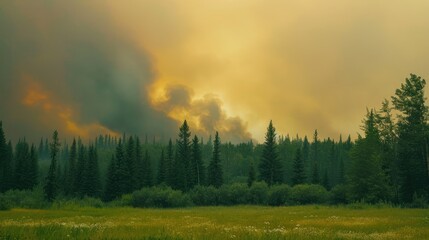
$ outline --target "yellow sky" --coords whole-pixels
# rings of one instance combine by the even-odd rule
[[[217,95],[222,101],[227,115],[241,117],[255,138],[261,140],[268,122],[272,118],[280,133],[301,134],[310,134],[317,128],[322,136],[336,137],[340,134],[356,133],[367,107],[379,107],[383,98],[391,96],[406,76],[412,72],[427,78],[429,74],[428,62],[429,48],[429,1],[355,1],[339,0],[317,1],[285,1],[231,0],[209,1],[114,1],[110,3],[111,14],[121,30],[151,54],[157,80],[150,90],[155,100],[167,84],[182,84],[193,88],[195,98],[199,98],[208,93]]]

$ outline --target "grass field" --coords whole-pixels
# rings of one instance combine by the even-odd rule
[[[203,207],[179,209],[154,209],[108,208],[99,209],[91,208],[82,208],[67,210],[40,210],[14,209],[10,211],[0,211],[0,239],[316,239],[429,239],[429,210],[423,209],[374,208],[356,209],[341,207],[309,206],[285,207],[272,207],[241,206],[237,207]]]

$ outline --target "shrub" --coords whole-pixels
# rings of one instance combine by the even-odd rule
[[[215,206],[220,204],[219,201],[219,190],[212,186],[196,186],[196,187],[192,189],[189,193],[191,199],[194,204],[200,206]]]
[[[10,210],[10,203],[8,202],[7,201],[3,196],[4,195],[0,195],[0,211],[3,211]]]
[[[428,204],[425,197],[424,196],[420,196],[415,193],[413,194],[413,198],[412,202],[406,207],[415,208],[428,208]]]
[[[220,204],[225,205],[231,205],[248,204],[249,200],[249,189],[246,183],[234,183],[230,185],[224,185],[219,189],[219,193],[218,198]]]
[[[162,187],[164,188],[157,187],[145,188],[139,190],[132,193],[131,202],[132,207],[144,207],[165,208],[184,207],[192,205],[189,196],[184,194],[180,191],[174,190],[169,187]]]
[[[57,199],[52,203],[51,208],[56,209],[76,209],[89,207],[94,208],[100,208],[104,207],[105,204],[101,201],[101,199],[89,197],[85,197],[81,199],[77,198],[69,199]]]
[[[346,185],[341,184],[336,186],[331,190],[331,198],[330,202],[333,204],[345,204],[349,201],[347,201],[348,197],[348,189]]]
[[[291,193],[291,199],[293,203],[298,204],[317,204],[326,203],[329,198],[329,194],[328,192],[323,186],[317,185],[300,184],[293,187]]]
[[[269,191],[268,201],[268,205],[273,206],[279,206],[286,205],[290,200],[291,188],[289,185],[283,184],[281,185],[276,185],[271,187]]]
[[[249,193],[249,199],[251,204],[264,205],[268,204],[267,203],[268,197],[268,193],[269,189],[267,184],[264,182],[254,182],[250,188]]]
[[[1,198],[3,203],[10,208],[21,208],[40,209],[48,207],[50,205],[44,199],[43,191],[42,187],[38,186],[32,190],[10,190],[2,194]]]

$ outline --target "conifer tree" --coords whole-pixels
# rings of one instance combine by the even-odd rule
[[[142,181],[143,187],[151,187],[153,184],[153,179],[152,168],[151,159],[148,151],[146,148],[145,153],[145,154],[143,158],[142,171],[142,177],[143,183]]]
[[[255,181],[256,179],[256,174],[253,162],[252,160],[249,165],[249,170],[248,174],[247,183],[248,187],[251,187]]]
[[[191,134],[186,119],[183,124],[179,130],[179,138],[177,142],[177,148],[176,171],[176,187],[180,190],[185,191],[189,189],[189,183],[190,179],[187,173],[189,170],[189,164],[191,155],[191,151],[190,146],[191,145],[190,138]]]
[[[171,138],[170,139],[167,147],[166,162],[166,167],[167,177],[166,181],[167,183],[170,187],[174,187],[175,183],[175,169],[174,165],[175,163],[173,146]]]
[[[10,175],[9,173],[10,169],[10,161],[7,155],[8,147],[6,141],[5,135],[2,124],[2,121],[0,121],[0,193],[4,192],[10,189],[9,182],[10,180],[8,179]]]
[[[136,154],[136,148],[135,144],[134,139],[131,135],[126,144],[126,154],[125,156],[126,162],[130,176],[131,186],[130,186],[132,190],[136,190],[138,187],[137,173],[136,171],[137,167]]]
[[[319,145],[320,143],[318,137],[318,133],[316,129],[315,131],[312,146],[312,165],[313,163],[312,170],[312,183],[314,184],[318,184],[320,183],[319,164]]]
[[[354,200],[364,200],[367,202],[373,203],[388,199],[388,190],[387,179],[382,169],[382,161],[381,156],[382,152],[378,129],[376,126],[376,118],[373,110],[369,111],[365,120],[363,129],[365,132],[365,138],[360,137],[353,148],[352,153],[352,158],[353,160],[349,178],[350,190],[351,195]]]
[[[96,197],[100,196],[101,188],[101,186],[99,174],[98,157],[97,150],[94,145],[89,146],[88,155],[88,160],[84,170],[84,190],[83,195],[91,197]]]
[[[283,179],[283,175],[282,164],[280,161],[277,150],[276,138],[276,134],[275,129],[271,120],[265,137],[265,142],[263,148],[260,165],[259,164],[260,175],[260,179],[266,182],[270,186],[277,183],[282,183]]]
[[[50,144],[51,162],[49,169],[48,174],[46,178],[46,182],[44,188],[45,198],[49,201],[51,201],[56,197],[58,189],[58,180],[56,175],[57,173],[57,161],[60,145],[60,144],[57,131],[54,131],[51,146]]]
[[[401,180],[400,187],[401,199],[405,202],[411,202],[414,195],[427,195],[429,182],[428,165],[429,148],[428,139],[428,108],[425,103],[426,99],[424,89],[427,81],[416,75],[411,74],[410,77],[405,79],[405,83],[401,84],[400,88],[396,90],[395,94],[392,98],[393,105],[399,113],[397,126],[398,132],[398,163],[400,171],[399,173]]]
[[[29,184],[28,189],[31,189],[35,187],[38,183],[38,157],[36,147],[33,145],[32,144],[30,151],[30,159],[28,172],[29,178]]]
[[[80,196],[84,196],[85,191],[84,187],[85,188],[84,184],[86,180],[85,177],[85,172],[87,157],[86,149],[84,145],[81,143],[77,145],[79,149],[76,167],[75,177],[76,181],[74,182],[73,191],[75,195]]]
[[[190,188],[194,187],[196,185],[202,185],[205,179],[204,176],[205,176],[204,172],[205,172],[204,166],[202,160],[202,155],[199,140],[197,136],[195,135],[192,141],[192,147],[191,145],[192,150],[191,154],[190,171],[189,173],[190,177]]]
[[[293,164],[293,172],[292,181],[293,185],[301,184],[305,182],[305,172],[303,158],[301,155],[301,151],[299,147],[296,151],[296,152]]]
[[[107,171],[107,176],[105,189],[104,194],[104,200],[108,201],[112,201],[113,200],[119,196],[118,193],[119,186],[118,185],[117,176],[116,172],[117,168],[114,155],[112,155],[110,164],[109,165]]]
[[[158,167],[157,183],[160,184],[162,184],[166,182],[167,174],[167,170],[166,166],[164,153],[164,149],[162,149]]]
[[[222,167],[220,161],[221,161],[220,156],[220,140],[218,132],[216,132],[215,138],[213,144],[213,155],[209,165],[208,172],[208,185],[211,186],[218,188],[223,185],[223,174]]]
[[[135,160],[136,168],[135,173],[136,185],[137,189],[140,189],[142,186],[143,179],[142,172],[143,172],[142,168],[143,162],[143,158],[142,145],[141,145],[139,137],[136,137],[135,150]]]
[[[116,170],[117,192],[116,196],[120,196],[124,194],[132,192],[133,188],[132,187],[132,179],[129,171],[129,167],[126,161],[126,158],[124,149],[121,138],[116,149],[116,159],[115,157],[116,165]]]
[[[65,173],[65,183],[64,190],[66,195],[72,195],[72,194],[75,190],[74,186],[76,185],[76,168],[77,162],[76,164],[77,156],[77,148],[76,141],[74,138],[72,144],[70,151],[67,170]]]

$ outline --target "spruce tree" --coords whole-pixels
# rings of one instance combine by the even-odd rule
[[[50,143],[51,162],[46,179],[46,184],[45,182],[44,190],[45,198],[49,201],[51,201],[56,197],[58,188],[58,180],[56,175],[57,173],[57,161],[58,155],[60,148],[60,144],[57,131],[54,131],[52,141],[51,145]]]
[[[70,151],[67,170],[65,173],[65,184],[64,188],[65,194],[69,196],[73,193],[75,189],[74,187],[76,184],[76,168],[77,152],[77,148],[76,141],[74,138],[72,144]]]
[[[137,189],[140,189],[143,185],[142,186],[143,179],[142,172],[143,172],[142,168],[143,162],[143,158],[142,145],[141,145],[139,137],[136,137],[135,150],[135,160],[136,168],[135,173],[136,185]]]
[[[162,149],[158,167],[157,183],[160,184],[162,184],[166,182],[167,174],[167,170],[166,166],[164,153],[164,149]]]
[[[35,187],[38,183],[38,156],[36,148],[34,145],[32,145],[30,151],[30,159],[28,173],[30,182],[29,183],[29,189],[31,189]]]
[[[305,182],[305,172],[303,158],[301,155],[301,151],[299,147],[296,151],[296,152],[293,164],[293,172],[292,181],[293,185],[301,184]]]
[[[311,182],[314,184],[318,184],[320,183],[319,164],[319,145],[320,143],[318,137],[318,133],[316,129],[315,131],[312,146],[312,178]]]
[[[117,173],[116,175],[117,168],[115,159],[114,155],[112,155],[110,164],[109,165],[107,171],[106,184],[104,194],[104,200],[107,201],[111,201],[118,197],[118,190],[119,188],[117,178]]]
[[[254,161],[250,161],[248,174],[247,183],[248,187],[251,187],[252,186],[256,179],[256,174],[253,162]]]
[[[116,149],[116,159],[115,157],[116,165],[116,174],[117,188],[117,192],[116,196],[119,196],[132,192],[133,189],[132,184],[132,179],[129,171],[129,167],[127,163],[124,148],[122,142],[122,140],[120,139]]]
[[[174,155],[174,151],[172,141],[170,137],[170,139],[167,148],[166,160],[166,164],[167,180],[166,178],[167,185],[171,186],[169,187],[174,187],[175,183],[175,168],[174,166],[175,162]]]
[[[10,189],[9,184],[8,184],[10,180],[8,179],[9,175],[8,171],[11,169],[9,167],[10,163],[7,154],[7,149],[8,147],[6,141],[5,135],[2,124],[2,121],[0,121],[0,193],[4,192]]]
[[[177,149],[176,170],[176,187],[180,190],[185,191],[189,189],[189,184],[190,178],[188,174],[189,170],[189,164],[191,155],[191,151],[190,147],[191,145],[190,138],[191,134],[186,119],[183,124],[179,130],[179,138],[177,142]]]
[[[202,160],[202,154],[200,145],[198,137],[195,135],[192,141],[192,147],[191,145],[192,150],[191,155],[190,170],[189,174],[190,176],[190,180],[189,187],[192,188],[196,185],[202,185],[204,182],[205,171],[204,166]]]
[[[74,195],[80,196],[84,196],[85,192],[85,181],[86,181],[85,177],[85,172],[87,159],[87,155],[85,146],[81,143],[79,144],[78,145],[78,149],[79,147],[77,162],[75,176],[76,181],[74,182],[73,191]]]
[[[374,203],[383,200],[388,200],[388,195],[389,191],[386,177],[382,168],[382,161],[381,157],[382,151],[378,130],[376,126],[376,119],[374,111],[369,111],[365,120],[363,129],[365,132],[365,138],[360,137],[356,142],[356,144],[353,148],[352,153],[352,164],[349,177],[350,193],[353,200],[364,200],[367,202]]]
[[[220,161],[221,161],[220,156],[220,140],[218,132],[216,132],[215,138],[213,144],[213,155],[209,165],[208,172],[208,185],[211,186],[218,188],[223,185],[223,174],[222,167]]]
[[[259,167],[260,173],[260,179],[266,182],[270,186],[278,183],[282,183],[283,179],[283,175],[282,164],[279,158],[277,150],[276,138],[276,134],[275,129],[271,121],[270,121],[265,138],[261,159]]]
[[[137,171],[136,172],[137,167],[136,154],[136,149],[134,139],[131,135],[126,144],[126,153],[125,158],[126,156],[126,162],[130,176],[131,186],[131,190],[135,190],[138,188]]]
[[[405,79],[405,83],[401,84],[400,88],[396,90],[395,94],[392,98],[393,105],[399,113],[397,126],[398,138],[397,148],[398,160],[398,166],[400,178],[400,192],[402,201],[407,202],[411,202],[414,195],[427,195],[429,182],[428,171],[428,164],[427,160],[429,155],[428,134],[428,108],[425,103],[426,99],[424,89],[427,81],[416,75],[411,74],[410,77]]]
[[[143,158],[142,171],[142,178],[143,182],[142,183],[143,187],[151,187],[153,184],[153,179],[152,168],[151,159],[148,151],[146,148],[145,153],[145,154]]]
[[[101,192],[101,186],[99,173],[98,158],[97,150],[94,145],[89,146],[88,155],[88,160],[84,170],[84,180],[85,178],[84,186],[84,190],[83,195],[91,197],[99,197]]]

